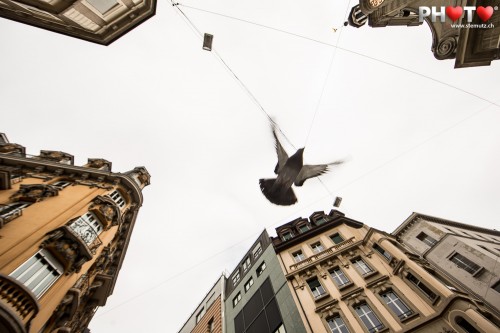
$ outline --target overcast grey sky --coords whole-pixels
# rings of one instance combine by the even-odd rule
[[[453,70],[454,61],[436,61],[431,53],[431,30],[425,25],[419,27],[359,28],[342,28],[349,2],[345,1],[269,1],[191,0],[181,3],[265,25],[314,39],[321,43],[193,9],[180,7],[200,31],[214,34],[214,47],[297,148],[306,144],[305,163],[322,163],[347,157],[350,161],[321,178],[325,186],[313,179],[295,191],[300,202],[288,208],[271,205],[260,192],[257,179],[272,176],[277,157],[267,118],[213,53],[201,50],[201,41],[167,1],[158,2],[157,15],[106,48],[0,18],[0,129],[12,141],[26,146],[29,153],[35,154],[42,149],[61,150],[75,155],[76,164],[83,165],[87,158],[102,157],[113,162],[113,171],[126,171],[143,164],[152,175],[151,185],[143,191],[145,199],[115,291],[91,322],[92,333],[121,332],[177,332],[222,271],[231,271],[264,227],[273,235],[275,227],[301,216],[305,217],[318,210],[330,211],[335,195],[344,198],[340,210],[352,218],[390,233],[414,211],[489,228],[499,228],[500,203],[500,64],[478,68]],[[295,150],[285,141],[289,154]]]

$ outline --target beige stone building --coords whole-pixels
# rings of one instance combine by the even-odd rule
[[[89,159],[85,166],[75,166],[73,156],[64,152],[43,150],[36,156],[27,155],[24,147],[17,144],[9,143],[5,135],[0,134],[0,333],[13,333],[84,332],[98,307],[105,305],[108,296],[112,294],[118,274],[123,262],[139,210],[143,202],[142,189],[150,183],[150,176],[145,168],[139,167],[124,173],[111,172],[111,162],[101,159]]]
[[[398,240],[427,261],[434,269],[466,290],[482,302],[498,315],[500,315],[500,232],[434,217],[416,213],[414,213],[392,233]]]
[[[334,209],[328,215],[317,211],[307,219],[300,218],[276,228],[277,237],[273,239],[275,249],[302,320],[310,333],[412,332],[441,333],[490,333],[499,332],[500,317],[458,285],[452,279],[429,266],[427,262],[400,243],[393,236],[346,217]]]
[[[156,0],[0,0],[0,17],[27,24],[99,44],[108,45],[154,15],[156,10]]]

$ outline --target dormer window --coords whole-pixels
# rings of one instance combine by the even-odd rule
[[[287,241],[293,238],[294,236],[294,234],[290,231],[286,231],[281,234],[283,241]]]
[[[303,224],[299,226],[298,227],[300,233],[304,233],[308,231],[309,229],[310,231],[310,227],[306,224]]]
[[[125,200],[118,190],[115,190],[108,195],[120,208],[121,208],[125,206],[126,202]]]

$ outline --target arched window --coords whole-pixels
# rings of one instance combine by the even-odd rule
[[[477,329],[468,321],[464,318],[460,316],[457,316],[455,319],[456,324],[464,330],[465,332],[470,333],[482,333]]]

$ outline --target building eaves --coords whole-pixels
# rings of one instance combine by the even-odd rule
[[[448,226],[460,228],[472,231],[490,234],[496,236],[500,236],[500,231],[475,226],[453,221],[448,220],[415,212],[413,212],[403,223],[394,230],[391,234],[398,237],[405,233],[406,229],[412,224],[416,222],[420,218],[428,221],[437,223]]]

